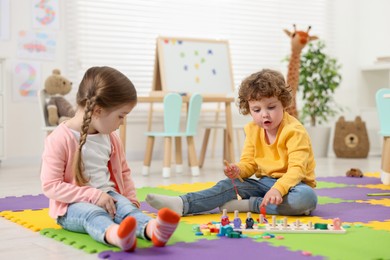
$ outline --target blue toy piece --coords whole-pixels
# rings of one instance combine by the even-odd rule
[[[229,226],[231,225],[225,225],[227,226],[222,226],[220,227],[220,231],[218,235],[219,236],[226,236],[230,233],[233,232],[233,227]]]

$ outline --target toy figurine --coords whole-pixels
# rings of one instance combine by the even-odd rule
[[[227,213],[227,209],[223,209],[223,213],[221,217],[221,226],[229,225],[230,223]]]
[[[241,224],[242,222],[240,218],[239,217],[239,212],[240,211],[236,210],[234,212],[234,221],[233,219],[234,228],[241,228]]]
[[[248,212],[247,214],[246,225],[246,229],[253,229],[254,221],[254,220],[251,215],[251,212]]]

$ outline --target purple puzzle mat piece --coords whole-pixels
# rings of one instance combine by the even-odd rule
[[[20,211],[28,209],[35,210],[37,210],[50,207],[49,206],[49,199],[45,196],[42,194],[41,194],[33,196],[34,195],[26,195],[18,197],[13,197],[15,196],[10,197],[0,198],[0,211]]]
[[[139,249],[132,253],[107,251],[99,253],[99,257],[103,259],[113,259],[117,260],[122,259],[130,259],[134,260],[141,259],[155,260],[166,259],[172,260],[193,259],[242,259],[242,252],[250,252],[254,259],[256,258],[273,259],[277,260],[282,259],[308,259],[308,257],[303,255],[301,251],[290,251],[284,247],[274,247],[264,242],[258,243],[248,238],[222,238],[215,240],[207,240],[203,239],[193,243],[185,243],[183,242],[177,243],[171,246],[162,247],[155,247]],[[325,259],[323,256],[311,256],[309,260]]]
[[[382,184],[380,179],[379,178],[371,177],[367,177],[365,176],[361,178],[355,177],[338,176],[336,177],[319,177],[315,179],[318,181],[331,182],[343,184],[354,185],[358,185],[377,184]]]
[[[344,222],[360,222],[367,223],[373,221],[382,221],[390,219],[390,207],[386,207],[381,205],[373,205],[365,203],[345,202],[333,204],[325,204],[317,205],[317,208],[312,212],[312,216],[318,216],[322,218],[327,219],[340,218]]]
[[[142,211],[146,211],[150,213],[156,213],[157,215],[158,210],[152,207],[146,202],[140,202],[140,208]]]
[[[337,188],[327,188],[315,189],[316,194],[319,196],[325,196],[333,198],[337,198],[345,200],[368,200],[373,198],[371,197],[366,195],[369,193],[381,193],[385,191],[381,189],[375,189],[360,187],[339,187]]]

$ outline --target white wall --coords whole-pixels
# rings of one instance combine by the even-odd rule
[[[390,55],[390,19],[388,15],[390,8],[390,1],[384,0],[373,0],[369,1],[361,0],[339,0],[334,2],[334,24],[335,34],[333,54],[342,65],[343,82],[335,97],[337,102],[350,109],[343,114],[348,120],[352,120],[357,115],[362,115],[370,129],[371,147],[371,154],[379,154],[380,139],[376,134],[378,123],[376,117],[373,94],[378,87],[389,87],[389,79],[383,80],[385,75],[373,76],[364,75],[361,71],[361,67],[372,64],[376,57],[382,55]],[[11,95],[11,79],[8,68],[5,88],[6,92],[6,145],[5,149],[6,157],[5,161],[20,162],[27,160],[40,160],[45,135],[41,129],[41,125],[37,102],[29,103],[13,102]],[[18,39],[17,35],[19,31],[24,30],[28,31],[33,30],[31,26],[30,1],[24,0],[11,0],[11,35],[8,41],[0,41],[0,57],[4,57],[10,60],[17,58],[16,54]],[[127,135],[127,156],[129,160],[142,160],[145,148],[145,138],[143,134],[146,128],[146,111],[147,106],[143,104],[137,108],[128,120]],[[42,61],[42,77],[43,81],[50,73],[53,68],[59,68],[66,77],[64,40],[66,36],[66,32],[63,27],[64,16],[60,14],[60,29],[56,31],[57,39],[57,47],[56,60],[52,62]],[[161,150],[161,145],[158,141],[155,146],[157,158],[160,153],[156,151]],[[201,137],[198,137],[197,144],[200,150]],[[65,5],[64,1],[60,1],[61,8]],[[223,146],[219,143],[219,150]],[[330,150],[330,156],[334,152]]]
[[[343,114],[347,120],[353,120],[359,114],[366,123],[369,134],[370,144],[370,155],[379,155],[381,152],[381,146],[382,140],[378,134],[379,124],[375,107],[375,92],[382,87],[390,87],[389,77],[390,73],[385,71],[377,72],[362,72],[362,68],[368,66],[373,65],[378,56],[390,56],[390,18],[387,11],[390,10],[390,1],[384,0],[374,0],[370,1],[360,0],[356,1],[352,0],[343,0],[339,1],[335,1],[334,12],[336,18],[334,22],[335,36],[334,43],[335,47],[335,57],[337,57],[342,65],[342,70],[343,80],[340,89],[337,90],[335,97],[336,101],[348,108]],[[330,155],[334,151],[330,148]]]
[[[5,105],[5,136],[5,154],[6,158],[3,162],[12,161],[20,163],[26,160],[39,160],[42,152],[45,133],[41,129],[41,124],[37,101],[33,102],[17,102],[13,101],[12,96],[10,66],[12,60],[18,59],[16,54],[18,41],[18,33],[21,31],[38,31],[32,28],[31,1],[27,0],[11,0],[10,3],[11,16],[10,20],[10,40],[0,41],[0,57],[7,58],[6,67]],[[55,61],[41,61],[41,72],[42,82],[50,74],[53,68],[58,68],[66,73],[64,51],[64,47],[65,32],[63,26],[63,21],[64,17],[60,15],[60,29],[55,31],[57,43],[57,49]],[[61,7],[65,5],[62,0],[60,2]]]

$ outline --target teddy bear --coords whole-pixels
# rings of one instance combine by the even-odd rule
[[[338,120],[336,124],[335,132],[334,137],[334,142],[333,146],[336,156],[342,158],[367,158],[369,151],[369,140],[367,131],[365,123],[360,116],[357,116],[354,121],[346,121],[342,115]]]
[[[73,106],[63,97],[71,91],[72,86],[72,82],[71,82],[63,76],[61,74],[60,70],[54,69],[49,77],[45,81],[44,88],[49,97],[47,105],[47,110],[48,122],[50,126],[55,126],[68,119],[75,115],[75,111]]]

